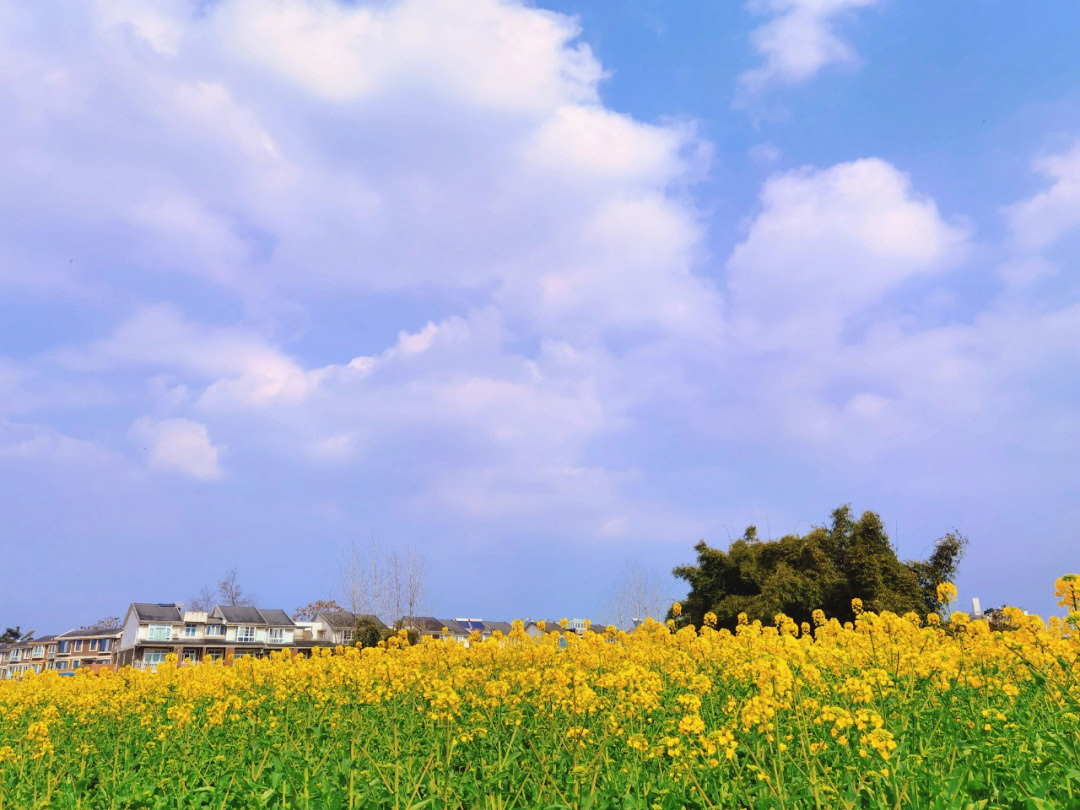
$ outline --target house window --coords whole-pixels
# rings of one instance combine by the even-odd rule
[[[35,645],[33,648],[32,657],[36,658],[44,656],[44,645]]]
[[[224,656],[224,650],[220,648],[207,648],[205,655],[206,660],[217,661],[223,660]]]
[[[21,649],[15,649],[11,651],[11,661],[19,661],[21,657]]]
[[[354,631],[351,629],[346,629],[341,632],[343,642],[351,642],[354,637]]]
[[[70,649],[71,642],[67,641],[60,641],[58,644],[58,653],[67,653]]]
[[[66,670],[68,667],[68,661],[59,661],[56,666],[58,670]]]
[[[189,623],[184,625],[184,637],[194,637],[197,635],[198,625]]]
[[[284,632],[282,628],[271,628],[269,631],[269,643],[276,644],[283,644],[285,640],[284,637]]]
[[[183,661],[187,663],[197,663],[199,659],[198,650],[194,649],[188,649],[183,652]]]
[[[237,629],[237,642],[251,642],[255,641],[255,626],[239,626]]]
[[[151,641],[167,641],[171,639],[171,625],[153,624],[149,626],[147,638]]]
[[[204,631],[207,636],[223,636],[225,630],[224,625],[207,625]]]
[[[72,659],[71,665],[73,670],[74,669],[79,668],[79,667],[81,663],[80,659]]]
[[[168,652],[163,650],[146,650],[143,655],[143,664],[144,668],[148,668],[152,671],[156,671],[157,667],[164,662]]]
[[[79,639],[74,642],[74,650],[78,652],[82,650],[83,646],[83,640]]]

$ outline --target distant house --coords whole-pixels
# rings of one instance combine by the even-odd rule
[[[31,632],[12,643],[4,645],[0,655],[0,679],[12,679],[20,677],[26,673],[32,671],[39,674],[51,667],[56,655],[56,636],[50,635],[35,638]]]
[[[487,621],[477,618],[468,619],[464,618],[458,618],[454,621],[463,628],[467,633],[479,632],[482,638],[489,638],[494,632],[499,632],[504,635],[508,635],[512,629],[511,623],[502,621]]]
[[[525,631],[528,636],[534,638],[553,633],[560,633],[562,629],[558,620],[548,621],[544,621],[544,628],[541,629],[538,620],[531,620],[525,623]]]
[[[396,621],[395,626],[417,631],[421,637],[442,638],[453,638],[460,641],[466,641],[472,631],[462,626],[455,620],[443,619],[427,616],[414,617],[406,616]],[[449,632],[443,633],[444,628]]]
[[[363,622],[372,622],[382,631],[388,630],[387,626],[373,614],[358,614],[342,609],[317,612],[313,621],[305,624],[309,625],[316,639],[329,642],[335,645],[349,645],[354,644],[356,628]]]
[[[241,606],[216,606],[210,611],[185,611],[177,603],[132,603],[125,614],[117,657],[118,665],[155,670],[171,652],[175,654],[179,663],[195,663],[208,660],[228,660],[242,656],[264,657],[274,650],[289,649],[310,653],[311,648],[321,644],[305,635],[302,630],[283,610]]]
[[[114,662],[115,653],[119,645],[121,633],[120,627],[105,628],[92,626],[68,631],[57,636],[56,657],[53,668],[61,672],[71,672],[82,667],[92,667],[111,666]]]
[[[509,635],[513,627],[510,622],[485,621],[484,619],[454,619],[467,634],[480,633],[481,638],[490,638],[492,633],[502,633],[502,635]]]

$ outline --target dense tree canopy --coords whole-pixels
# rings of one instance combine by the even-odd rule
[[[834,510],[831,525],[816,527],[804,536],[789,535],[776,540],[760,541],[753,525],[725,552],[700,541],[696,546],[698,564],[676,567],[673,574],[690,584],[690,593],[682,603],[682,620],[700,626],[707,611],[717,614],[719,626],[735,626],[739,612],[769,624],[781,612],[800,622],[810,620],[813,609],[822,608],[828,616],[844,621],[853,618],[852,598],[862,599],[865,610],[926,613],[940,610],[935,586],[952,580],[967,540],[953,532],[938,540],[929,560],[902,562],[898,557],[877,514],[867,511],[855,522],[848,505]]]

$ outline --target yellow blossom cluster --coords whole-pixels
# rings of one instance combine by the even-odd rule
[[[740,616],[735,628],[718,628],[714,613],[698,628],[648,621],[634,631],[558,632],[531,638],[517,621],[511,631],[465,645],[444,637],[411,646],[399,635],[371,649],[316,650],[311,658],[281,654],[224,665],[161,666],[156,673],[131,670],[61,677],[55,672],[0,684],[0,807],[152,807],[163,795],[184,806],[242,807],[405,806],[484,806],[498,796],[502,806],[581,806],[592,795],[642,797],[641,807],[768,806],[795,792],[835,807],[867,792],[891,806],[931,806],[943,774],[964,761],[972,776],[962,789],[996,807],[1035,789],[1031,780],[1045,779],[1041,795],[1080,795],[1069,776],[1080,715],[1080,633],[1068,623],[1009,613],[1007,630],[992,632],[986,622],[955,612],[950,619],[869,612],[856,603],[857,620],[844,625],[818,611],[802,625],[781,614],[769,625]],[[1065,607],[1075,611],[1078,580],[1062,577],[1056,587]],[[944,603],[956,594],[938,591]]]

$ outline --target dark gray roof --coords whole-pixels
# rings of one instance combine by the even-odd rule
[[[265,609],[258,609],[268,625],[275,627],[292,627],[296,626],[293,621],[286,612],[280,609]]]
[[[182,620],[183,615],[178,605],[174,603],[132,603],[131,607],[140,621],[147,621],[170,622]]]
[[[219,606],[215,607],[214,611],[220,614],[226,622],[234,624],[263,624],[275,627],[295,627],[295,624],[285,611],[278,609],[262,609],[252,606]]]
[[[398,621],[399,626],[416,628],[420,633],[441,633],[442,628],[446,627],[452,635],[469,635],[466,630],[454,620],[420,616],[421,617],[403,617]]]
[[[548,633],[559,632],[562,630],[559,620],[545,620],[545,628],[544,632]],[[526,629],[530,626],[537,626],[538,630],[537,620],[533,620],[526,623]]]
[[[490,632],[499,631],[505,634],[509,634],[512,629],[511,623],[503,621],[485,621],[484,624],[485,628]]]
[[[228,623],[259,624],[264,623],[264,619],[258,608],[251,606],[236,606],[219,606],[215,607],[215,611],[220,613]]]
[[[98,628],[88,627],[86,628],[79,628],[67,631],[58,635],[57,638],[88,638],[111,637],[119,637],[123,629],[118,627],[112,628]]]

